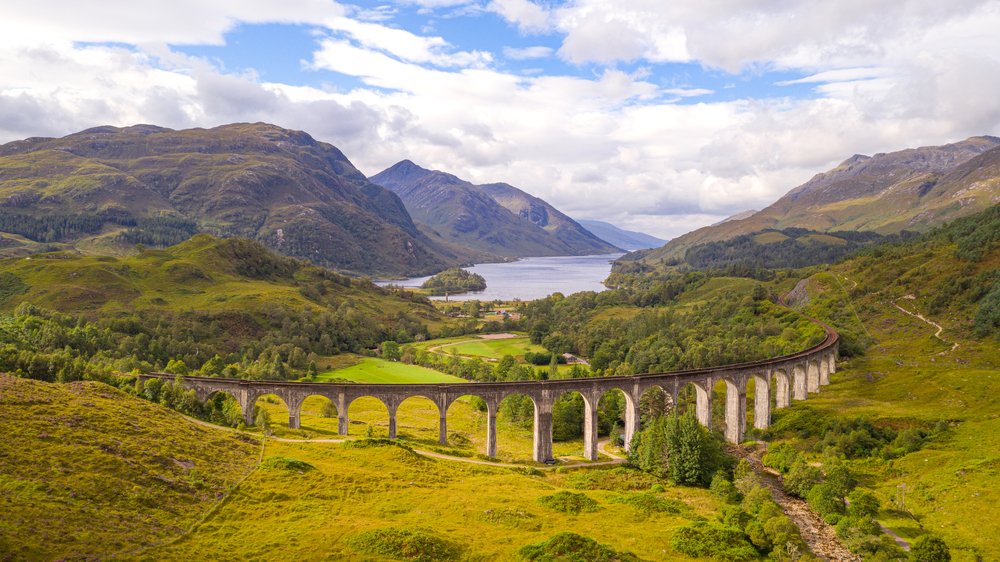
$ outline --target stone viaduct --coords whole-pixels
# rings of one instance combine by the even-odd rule
[[[359,397],[376,397],[388,408],[389,438],[396,438],[396,413],[399,405],[409,397],[423,397],[435,402],[439,412],[439,441],[445,445],[447,438],[447,409],[457,398],[476,395],[486,403],[488,416],[486,454],[494,458],[497,451],[496,415],[500,404],[505,397],[517,394],[527,395],[534,403],[533,459],[540,462],[552,460],[552,413],[555,400],[565,393],[580,392],[585,405],[584,450],[587,459],[598,459],[598,402],[605,393],[618,389],[626,398],[625,445],[640,428],[639,399],[648,390],[656,386],[670,395],[675,405],[682,389],[689,384],[695,388],[697,419],[708,428],[712,422],[712,394],[717,381],[726,383],[725,436],[729,442],[740,443],[746,431],[747,385],[752,378],[755,382],[753,427],[764,429],[770,426],[773,388],[775,409],[787,407],[792,400],[803,400],[829,382],[830,375],[835,372],[840,336],[825,324],[826,337],[822,342],[802,352],[768,360],[709,368],[628,376],[513,382],[425,384],[371,384],[256,381],[207,377],[183,377],[183,386],[194,390],[201,401],[219,392],[229,393],[239,402],[247,425],[253,425],[254,406],[260,395],[275,394],[283,400],[289,411],[289,428],[299,428],[301,405],[308,396],[317,395],[330,399],[337,408],[339,433],[347,436],[349,423],[348,414],[350,404]],[[139,379],[158,378],[174,379],[175,375],[152,373],[139,375]]]

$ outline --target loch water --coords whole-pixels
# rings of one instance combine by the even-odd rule
[[[448,299],[454,301],[475,300],[490,301],[499,299],[504,301],[519,300],[525,301],[543,298],[555,292],[559,292],[565,295],[583,291],[599,292],[606,289],[602,283],[610,274],[612,262],[623,254],[579,256],[537,257],[523,258],[513,262],[477,264],[464,269],[485,277],[487,287],[484,291],[450,295]],[[393,285],[417,288],[430,277],[426,276],[401,280],[376,282],[380,286]],[[430,298],[437,300],[444,300],[443,296]]]

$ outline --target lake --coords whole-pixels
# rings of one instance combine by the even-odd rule
[[[610,273],[612,262],[623,254],[618,253],[603,255],[579,256],[539,257],[523,258],[515,262],[479,264],[463,269],[484,276],[487,286],[485,291],[452,295],[447,298],[452,301],[475,300],[489,301],[496,300],[535,300],[557,292],[567,295],[577,292],[590,291],[600,292],[606,289],[602,283]],[[419,288],[430,276],[401,280],[376,282],[382,286],[391,284],[406,287]],[[437,300],[444,300],[443,296],[430,298]]]

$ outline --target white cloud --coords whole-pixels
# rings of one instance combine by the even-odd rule
[[[515,24],[523,33],[537,33],[549,31],[551,27],[549,12],[541,6],[529,0],[493,0],[486,6],[487,10],[496,13],[509,22]]]
[[[502,52],[506,58],[517,60],[523,60],[545,58],[551,56],[553,49],[549,47],[541,46],[532,46],[521,48],[505,47]]]
[[[65,134],[96,125],[150,122],[176,128],[261,120],[304,130],[339,147],[369,175],[405,157],[479,182],[506,181],[544,198],[575,217],[614,218],[617,224],[669,238],[740,211],[765,206],[789,189],[849,156],[957,140],[976,134],[1000,134],[1000,9],[997,2],[887,2],[863,9],[861,0],[830,4],[724,2],[695,4],[637,0],[623,4],[581,0],[550,11],[547,21],[566,36],[557,55],[576,64],[609,63],[584,76],[518,75],[494,69],[486,52],[459,49],[442,37],[355,19],[339,5],[319,0],[287,6],[265,1],[182,4],[103,2],[83,9],[74,4],[22,4],[6,9],[0,24],[0,140]],[[358,78],[364,86],[345,91],[263,82],[252,73],[227,74],[209,62],[170,50],[170,43],[221,43],[224,33],[240,22],[300,22],[324,29],[310,63],[319,72],[331,71]],[[710,89],[675,86],[689,80],[659,75],[663,61],[694,62],[723,69],[786,69],[805,76],[785,83],[816,85],[813,99],[712,100]],[[553,55],[543,46],[503,52],[507,58]],[[630,73],[614,68],[620,60],[645,60],[643,72]],[[426,7],[468,8],[473,3],[419,0]],[[673,103],[671,96],[689,98],[685,104]]]

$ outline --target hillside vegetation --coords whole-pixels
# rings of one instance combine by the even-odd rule
[[[283,254],[308,259],[317,264],[354,272],[416,275],[466,261],[471,256],[437,244],[419,232],[400,200],[391,192],[369,182],[335,146],[320,142],[302,132],[261,123],[226,125],[209,129],[172,130],[145,124],[126,128],[98,127],[57,139],[35,138],[0,145],[0,245],[9,256],[27,253],[47,244],[73,245],[98,253],[122,253],[136,244],[167,246],[181,242],[197,232],[254,239]]]
[[[199,369],[203,374],[285,379],[296,378],[315,366],[316,356],[365,351],[386,340],[405,342],[449,331],[447,321],[425,299],[378,288],[367,281],[348,278],[297,260],[278,256],[256,242],[199,235],[186,242],[163,250],[146,250],[132,257],[95,257],[63,252],[0,261],[0,369],[44,380],[76,380],[119,371],[165,369],[182,374]]]
[[[859,256],[810,277],[798,305],[808,313],[832,323],[855,345],[854,356],[841,363],[831,385],[817,396],[776,413],[774,437],[790,443],[825,465],[842,456],[864,487],[872,489],[882,505],[878,519],[911,542],[928,533],[943,537],[956,561],[1000,559],[995,536],[1000,533],[997,490],[994,484],[1000,476],[1000,410],[995,399],[1000,385],[1000,205],[984,212],[952,223],[917,241],[874,248]]]
[[[105,384],[86,382],[57,385],[0,375],[0,432],[3,436],[0,453],[0,560],[87,560],[129,557],[141,549],[168,542],[196,523],[204,512],[224,498],[256,464],[261,446],[255,437],[196,426],[165,408],[131,397]]]

